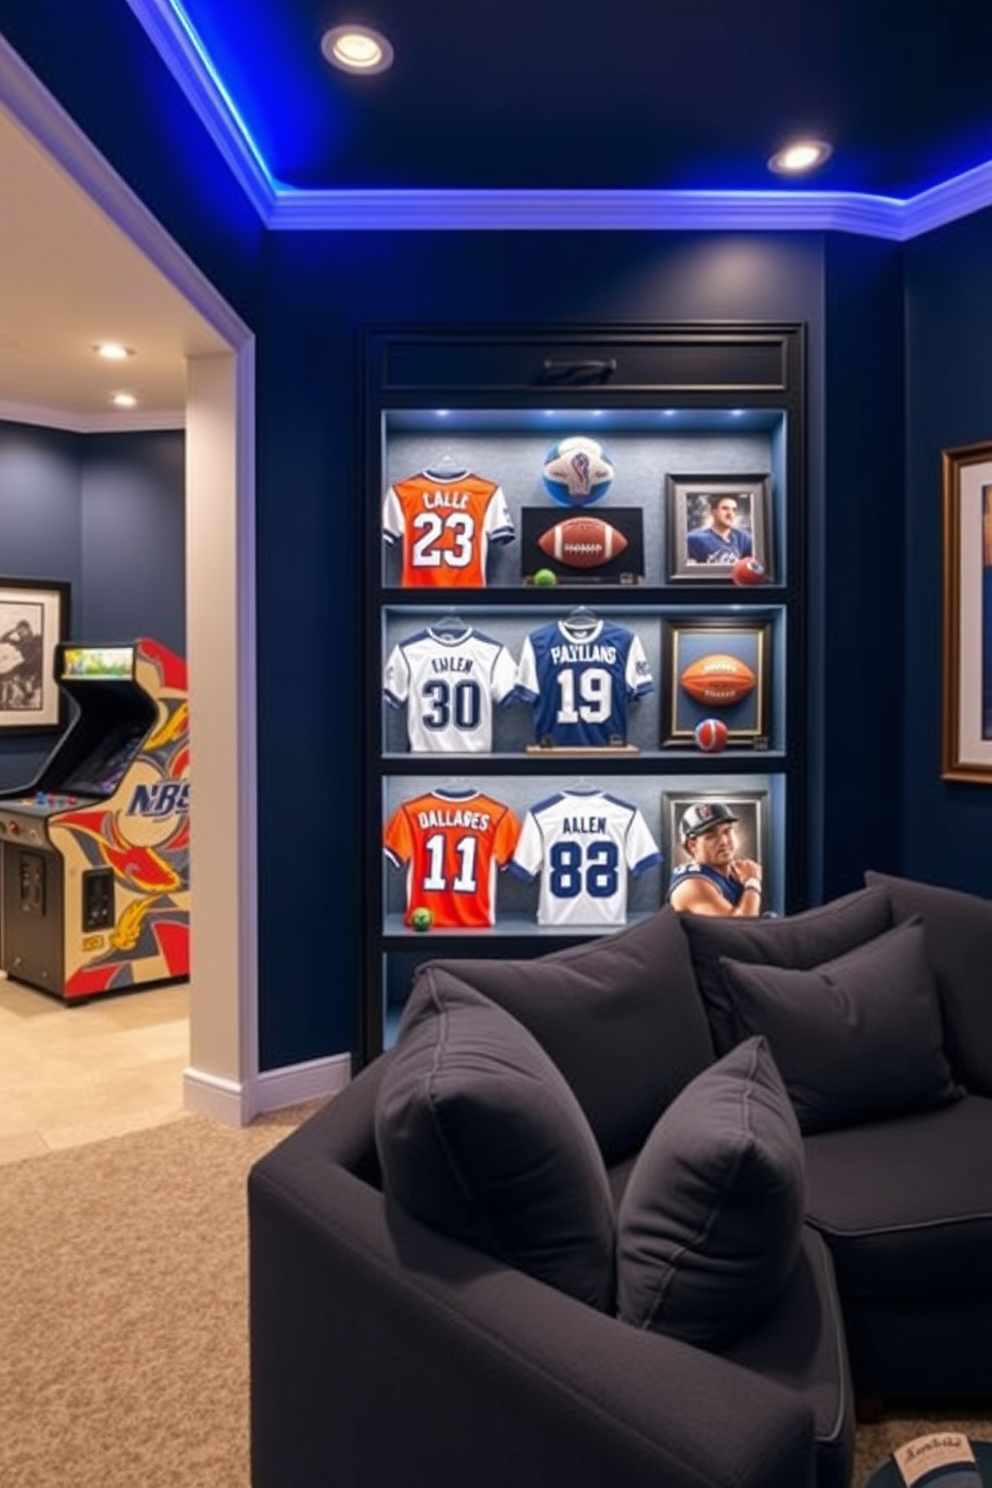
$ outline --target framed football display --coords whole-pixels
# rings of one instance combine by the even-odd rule
[[[707,803],[728,808],[733,817],[735,858],[751,859],[761,864],[763,872],[763,903],[774,903],[775,885],[769,881],[771,862],[770,851],[769,793],[765,790],[721,792],[717,789],[691,792],[684,789],[662,792],[662,847],[664,866],[664,882],[663,903],[666,899],[673,871],[692,860],[682,841],[680,827],[684,813],[691,807]],[[726,813],[720,812],[721,819],[726,820]]]
[[[942,456],[943,492],[943,600],[942,779],[992,784],[992,442],[947,449]]]
[[[55,647],[68,636],[69,586],[67,582],[50,580],[0,579],[0,730],[49,730],[58,728],[62,722],[62,697],[54,675]]]
[[[725,724],[728,745],[746,745],[756,749],[768,748],[771,729],[771,623],[765,619],[729,617],[662,619],[663,679],[661,693],[661,738],[663,746],[693,746],[697,726],[705,719],[718,718]]]
[[[769,475],[666,475],[667,575],[669,582],[689,580],[698,583],[734,583],[733,567],[740,559],[755,558],[762,566],[766,582],[774,579],[773,538]]]
[[[559,584],[637,584],[644,578],[645,558],[642,508],[611,507],[602,511],[572,511],[524,506],[521,511],[521,566],[524,583],[533,582],[534,575],[541,570],[551,570]]]

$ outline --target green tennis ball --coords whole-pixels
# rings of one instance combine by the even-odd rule
[[[431,927],[433,923],[433,913],[429,908],[423,907],[419,907],[413,910],[411,917],[411,923],[414,930],[420,932],[428,931]]]
[[[547,568],[543,568],[536,571],[533,577],[533,581],[535,585],[544,587],[555,586],[557,583],[557,576],[553,571]]]

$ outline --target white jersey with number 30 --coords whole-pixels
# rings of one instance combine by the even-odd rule
[[[407,704],[407,731],[411,751],[437,753],[478,753],[492,750],[493,706],[509,699],[516,685],[516,665],[505,645],[470,627],[455,635],[429,627],[394,645],[383,672],[385,700],[395,709]]]

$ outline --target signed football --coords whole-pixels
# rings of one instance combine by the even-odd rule
[[[627,547],[627,540],[619,530],[601,518],[590,516],[576,516],[559,521],[542,534],[537,543],[547,556],[566,566],[579,569],[590,569],[598,567],[619,556]]]
[[[712,653],[697,658],[684,669],[680,678],[681,686],[697,702],[712,706],[729,706],[739,702],[750,694],[756,684],[756,677],[751,667],[740,657],[719,653]]]

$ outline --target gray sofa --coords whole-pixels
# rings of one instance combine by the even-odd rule
[[[862,890],[797,916],[744,922],[660,913],[614,936],[533,960],[441,959],[419,969],[395,1047],[254,1167],[249,1180],[252,1465],[254,1488],[552,1488],[844,1488],[850,1477],[856,1396],[982,1394],[992,1388],[992,999],[992,902],[871,872]]]

